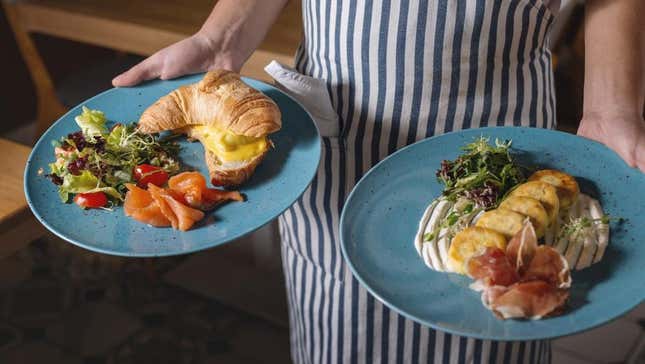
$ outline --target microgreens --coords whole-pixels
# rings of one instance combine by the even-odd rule
[[[489,144],[489,138],[481,137],[463,147],[464,153],[453,161],[444,160],[436,174],[439,181],[445,185],[444,195],[451,200],[456,200],[460,195],[475,202],[478,207],[488,209],[496,206],[505,194],[514,186],[524,181],[525,177],[521,167],[516,162],[510,152],[511,141],[504,141],[496,140],[494,145]]]

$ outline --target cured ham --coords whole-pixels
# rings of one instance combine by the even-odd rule
[[[549,246],[542,245],[537,248],[533,258],[530,262],[527,270],[523,275],[522,279],[527,281],[534,280],[541,280],[549,283],[558,288],[569,288],[571,285],[571,279],[570,270],[566,259],[556,250]]]
[[[568,288],[571,284],[570,270],[566,260],[558,251],[549,246],[538,246],[535,232],[530,221],[526,220],[520,231],[514,236],[506,247],[506,251],[493,247],[489,247],[481,254],[470,259],[467,264],[467,274],[477,281],[470,286],[475,290],[482,291],[482,302],[500,318],[504,319],[513,318],[520,318],[537,319],[550,315],[556,314],[564,305],[569,296]]]
[[[530,220],[526,219],[521,229],[509,242],[507,246],[506,253],[513,267],[520,273],[524,272],[527,268],[528,264],[532,261],[533,257],[538,246],[537,243],[537,237],[536,232]]]
[[[206,180],[199,172],[184,172],[170,178],[168,182],[169,188],[176,195],[183,196],[183,201],[189,206],[203,210],[209,210],[221,203],[225,201],[244,201],[243,197],[238,191],[228,191],[217,189],[207,188]]]
[[[493,293],[487,293],[486,297],[488,301],[483,298],[484,304],[490,309],[499,317],[504,319],[517,318],[540,319],[547,316],[556,314],[564,305],[569,296],[569,291],[565,289],[560,289],[549,283],[541,280],[535,280],[531,281],[517,283],[505,289],[500,289],[498,285],[492,289]]]
[[[500,285],[503,286],[508,286],[519,281],[519,275],[508,259],[508,257],[502,249],[495,247],[488,247],[481,255],[471,258],[467,264],[467,271],[469,276],[477,281],[484,287]],[[478,285],[473,287],[479,287]]]

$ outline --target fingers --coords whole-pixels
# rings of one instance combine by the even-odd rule
[[[144,81],[158,77],[160,75],[161,65],[155,54],[139,63],[127,71],[119,75],[112,80],[113,87],[127,87],[136,85]]]

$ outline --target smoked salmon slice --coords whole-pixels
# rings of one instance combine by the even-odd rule
[[[156,227],[162,227],[171,226],[171,222],[161,211],[160,207],[151,196],[149,191],[140,188],[133,184],[126,184],[128,191],[126,194],[124,204],[124,211],[126,216],[130,216],[136,220]]]
[[[148,184],[147,189],[143,189],[134,184],[125,184],[128,189],[124,203],[125,214],[141,222],[158,227],[171,226],[176,229],[183,231],[189,230],[196,222],[204,218],[204,213],[200,210],[208,210],[220,203],[228,200],[243,201],[243,197],[238,191],[227,191],[208,188],[206,184],[206,179],[200,174],[196,172],[185,172],[170,178],[168,182],[169,188],[162,188],[152,184]]]
[[[170,178],[168,182],[169,189],[173,191],[175,195],[182,195],[186,204],[194,208],[202,210],[209,210],[213,208],[217,205],[225,201],[244,201],[243,197],[238,191],[228,191],[210,188],[207,187],[206,180],[199,172],[184,172]]]
[[[162,213],[170,222],[173,228],[178,229],[182,231],[186,231],[192,227],[194,223],[200,220],[204,217],[204,213],[202,211],[189,207],[178,201],[165,190],[152,184],[148,184],[148,190],[152,198],[159,206]]]

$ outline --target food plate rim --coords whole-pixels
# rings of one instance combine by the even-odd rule
[[[91,251],[107,255],[137,258],[163,257],[184,255],[200,251],[214,248],[231,242],[254,232],[260,229],[273,221],[286,211],[291,205],[285,207],[277,214],[273,217],[244,232],[240,232],[227,237],[225,242],[204,247],[198,247],[178,252],[146,253],[138,253],[134,254],[102,248],[87,244],[67,236],[51,226],[39,212],[32,201],[28,177],[34,171],[31,171],[32,160],[36,151],[45,140],[44,136],[60,122],[74,112],[77,107],[87,103],[108,93],[115,92],[121,87],[111,87],[81,102],[62,115],[43,132],[33,147],[26,162],[23,174],[23,190],[28,205],[31,211],[39,222],[51,232],[60,238],[72,244]],[[294,202],[301,198],[311,184],[319,168],[322,156],[322,138],[319,128],[310,112],[297,100],[292,96],[275,86],[254,78],[242,76],[242,80],[246,82],[248,80],[262,84],[278,91],[300,107],[309,117],[316,132],[316,139],[318,155],[316,159],[316,168],[314,168],[306,187],[300,192]],[[162,83],[168,81],[174,82],[196,78],[206,73],[205,72],[189,75],[169,80],[153,80],[142,83],[141,86],[153,83]]]
[[[429,137],[406,146],[396,151],[377,163],[366,172],[351,190],[343,206],[339,222],[339,232],[341,251],[344,259],[355,277],[361,284],[365,288],[382,303],[399,314],[413,321],[447,333],[476,339],[487,340],[519,341],[552,339],[582,333],[588,331],[616,320],[632,310],[638,305],[621,310],[605,320],[599,320],[584,327],[567,332],[536,336],[524,335],[518,335],[511,337],[502,337],[475,333],[444,326],[413,315],[392,304],[371,286],[367,284],[364,278],[355,267],[346,249],[345,232],[347,224],[348,207],[360,185],[383,164],[410,149],[424,143],[431,143],[435,139],[454,134],[459,134],[466,131],[481,131],[483,136],[487,131],[504,129],[523,130],[560,134],[580,138],[580,136],[557,130],[523,126],[491,126],[451,131]],[[596,141],[584,138],[588,142],[598,145],[614,153],[603,144]],[[640,305],[645,301],[645,296],[639,303]],[[522,320],[513,320],[513,322],[522,322]]]

